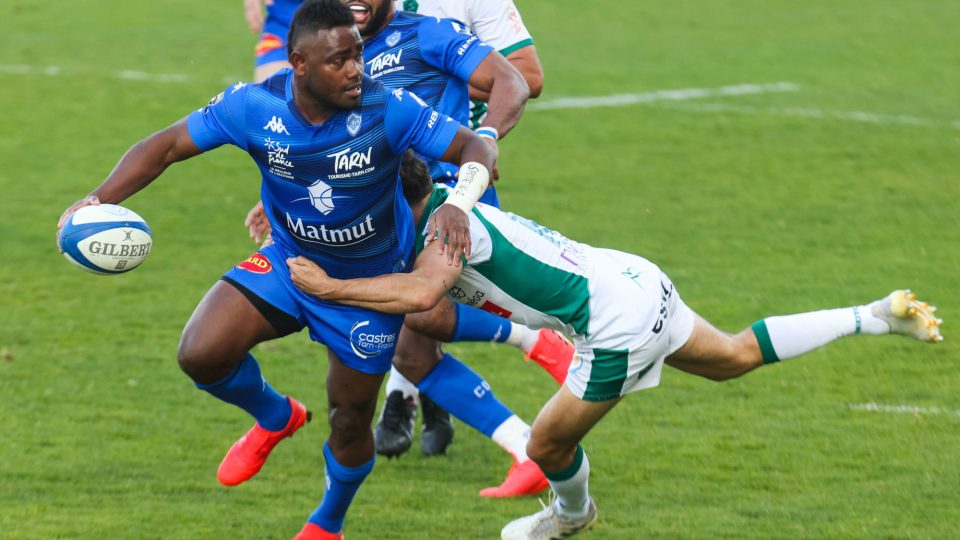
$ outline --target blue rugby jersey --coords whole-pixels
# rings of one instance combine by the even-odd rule
[[[467,81],[478,66],[494,49],[472,34],[466,26],[452,19],[442,19],[398,11],[391,21],[377,34],[365,39],[363,56],[367,75],[391,88],[402,88],[414,93],[432,107],[463,125],[468,126],[470,111]],[[457,171],[456,165],[442,163],[428,156],[424,156],[434,179],[451,178]]]
[[[248,152],[262,173],[261,195],[276,243],[292,255],[301,254],[320,264],[334,278],[365,277],[404,270],[412,246],[413,228],[411,211],[402,196],[399,174],[402,153],[408,148],[436,159],[443,154],[453,139],[460,124],[426,106],[418,97],[402,90],[389,89],[364,75],[361,102],[356,109],[338,111],[320,125],[311,125],[295,105],[292,91],[293,71],[286,69],[258,85],[238,83],[214,98],[207,106],[188,115],[187,123],[191,138],[203,152],[230,143]]]

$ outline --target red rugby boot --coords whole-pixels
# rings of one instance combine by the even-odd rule
[[[286,426],[281,431],[269,431],[256,424],[232,446],[222,461],[218,469],[217,478],[224,486],[232,486],[242,483],[257,474],[264,464],[273,448],[284,438],[290,437],[306,423],[311,419],[311,413],[298,401],[288,397],[291,408],[291,416]]]
[[[532,360],[537,363],[553,377],[561,386],[566,378],[568,369],[574,357],[576,351],[575,346],[560,333],[551,329],[540,329],[537,340],[533,347],[525,356],[525,360]]]
[[[307,522],[300,532],[295,536],[293,540],[344,540],[344,536],[342,532],[335,533],[331,533],[323,529],[319,526],[313,523]]]
[[[549,482],[535,462],[529,460],[521,464],[515,461],[503,482],[500,486],[486,488],[480,491],[480,497],[502,498],[536,494],[548,488]]]

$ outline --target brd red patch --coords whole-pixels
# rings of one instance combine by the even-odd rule
[[[259,274],[266,274],[272,270],[272,266],[269,260],[259,253],[254,253],[245,261],[237,265],[237,268]]]

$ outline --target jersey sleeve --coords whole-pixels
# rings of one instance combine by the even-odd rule
[[[210,100],[206,106],[190,114],[187,119],[187,125],[189,133],[195,144],[203,151],[208,151],[225,144],[232,144],[246,150],[247,146],[245,134],[245,108],[247,90],[245,86],[235,85],[228,88]]]
[[[512,0],[473,0],[470,8],[472,17],[470,22],[472,30],[479,38],[505,56],[519,49],[533,44],[532,37],[523,23],[520,14]]]
[[[451,118],[432,109],[413,93],[401,89],[391,90],[385,102],[384,123],[389,144],[395,153],[400,154],[408,148],[413,148],[417,153],[432,159],[438,159],[444,154],[456,135],[460,125]]]
[[[476,35],[471,33],[465,25],[452,19],[442,19],[426,17],[418,27],[419,39],[423,58],[432,65],[455,75],[462,80],[467,81],[479,65],[494,49],[485,43]]]

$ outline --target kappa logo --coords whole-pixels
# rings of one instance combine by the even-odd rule
[[[282,133],[288,135],[289,133],[283,122],[281,118],[274,115],[269,122],[261,129],[265,130],[269,130],[273,132],[278,134]]]
[[[401,31],[395,31],[387,37],[385,41],[388,46],[392,47],[398,43],[401,37]]]
[[[418,96],[412,92],[406,91],[402,89],[395,89],[392,93],[394,97],[401,101],[403,100],[403,96],[405,95],[409,96],[419,104],[424,107],[427,107],[427,104]]]
[[[355,136],[358,132],[360,128],[362,123],[362,119],[361,115],[355,112],[351,112],[347,119],[346,123],[346,127],[348,132],[351,136]]]
[[[362,359],[378,356],[384,352],[390,350],[394,347],[397,337],[397,333],[380,333],[370,332],[370,329],[364,330],[371,324],[369,320],[356,322],[352,327],[350,333],[350,346],[355,355]]]

